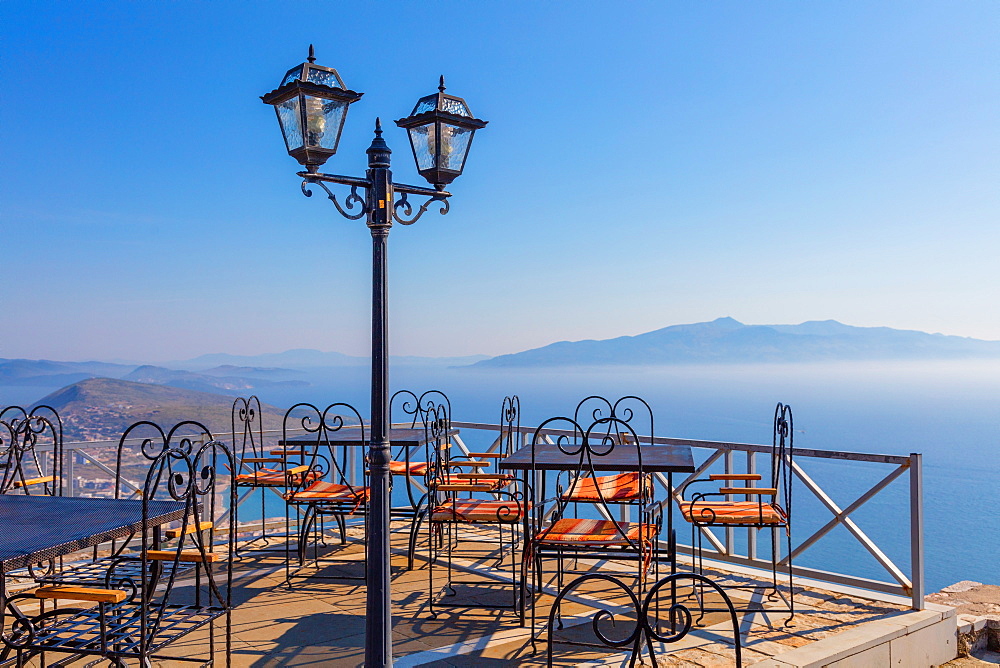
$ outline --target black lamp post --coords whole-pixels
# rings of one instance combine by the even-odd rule
[[[488,123],[473,117],[464,99],[445,94],[443,76],[437,93],[420,99],[409,117],[395,122],[408,131],[418,172],[434,185],[434,189],[393,183],[390,168],[391,151],[382,137],[381,122],[376,118],[375,137],[367,150],[369,167],[364,178],[318,173],[318,168],[335,153],[349,106],[363,95],[347,89],[336,70],[315,65],[314,51],[310,44],[308,61],[287,72],[279,88],[261,97],[264,102],[274,106],[289,154],[307,168],[300,173],[303,194],[311,196],[310,183],[322,187],[341,215],[352,220],[365,218],[373,240],[371,428],[369,459],[371,494],[369,502],[365,666],[392,666],[392,621],[391,617],[389,523],[390,501],[389,482],[387,304],[386,254],[388,233],[394,221],[404,225],[414,224],[434,201],[441,204],[440,214],[448,213],[450,194],[443,188],[461,174],[475,131]],[[342,206],[327,183],[346,185],[351,189]],[[407,195],[428,196],[415,213]],[[366,192],[363,197],[357,192],[360,187]]]

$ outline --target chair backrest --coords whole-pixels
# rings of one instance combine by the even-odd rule
[[[63,495],[64,461],[62,420],[55,409],[41,404],[28,411],[19,406],[9,406],[0,411],[0,490],[0,494],[16,493],[14,494],[59,496]]]
[[[450,416],[451,410],[450,401],[446,394],[439,390],[428,390],[419,395],[410,390],[404,389],[396,392],[391,396],[389,406],[389,417],[391,425],[398,425],[411,428],[417,428],[422,426],[427,412],[442,404],[446,405]]]
[[[236,532],[228,532],[224,546],[214,544],[214,532],[198,531],[203,522],[212,522],[228,509],[232,514],[232,522],[236,525],[237,501],[235,486],[225,484],[225,479],[237,464],[232,451],[227,444],[212,439],[206,428],[202,434],[192,427],[205,428],[194,421],[181,422],[163,435],[162,450],[153,458],[141,487],[143,524],[140,559],[150,567],[141,569],[139,575],[129,564],[130,557],[119,557],[113,560],[105,576],[105,587],[125,590],[129,594],[123,604],[140,604],[142,635],[147,643],[154,638],[170,611],[168,606],[182,597],[189,604],[213,606],[231,606],[232,559],[235,554]],[[150,525],[158,501],[183,502],[185,509],[178,538],[167,546],[153,546],[155,527]],[[192,590],[179,587],[182,568],[193,556],[204,564]],[[208,434],[209,440],[201,444],[201,436]]]
[[[125,430],[119,440],[116,456],[114,498],[133,498],[145,493],[141,481],[163,452],[183,446],[190,451],[213,440],[213,435],[205,425],[196,421],[188,420],[177,423],[167,431],[158,424],[147,419],[133,423]],[[153,489],[162,489],[154,485]]]
[[[505,396],[502,404],[500,424],[501,426],[500,441],[497,452],[504,457],[509,456],[518,450],[522,441],[520,430],[520,401],[517,395]]]
[[[451,426],[450,405],[446,403],[429,403],[424,407],[422,420],[423,424],[426,460],[428,464],[425,476],[426,487],[428,491],[429,507],[436,507],[444,502],[445,498],[454,495],[440,492],[438,484],[448,482],[451,469]]]
[[[263,440],[263,416],[259,399],[255,395],[248,398],[238,397],[233,403],[231,418],[233,451],[237,458],[240,471],[247,472],[253,472],[265,466],[260,462],[244,462],[245,458],[262,459],[266,457]]]
[[[390,424],[394,426],[415,429],[423,427],[427,421],[429,413],[434,413],[439,406],[445,406],[449,418],[451,414],[451,406],[450,401],[446,394],[439,390],[428,390],[418,395],[412,391],[404,389],[396,392],[391,396],[389,404],[389,416]],[[409,465],[415,456],[414,448],[401,445],[393,456],[393,460],[402,461]]]
[[[359,486],[351,482],[350,464],[365,453],[361,447],[347,443],[346,439],[338,438],[338,433],[347,430],[360,430],[359,436],[351,441],[367,445],[367,440],[370,436],[357,409],[346,403],[338,402],[331,404],[322,410],[313,404],[299,402],[287,410],[283,420],[282,437],[285,444],[283,466],[286,471],[303,466],[308,467],[307,472],[292,477],[294,489],[303,489],[314,481],[323,481],[345,485],[353,492]],[[291,440],[291,431],[305,429],[305,437],[294,437],[301,445]],[[368,472],[366,466],[362,466],[363,486],[367,486]]]
[[[790,521],[791,513],[793,480],[794,476],[791,470],[793,459],[793,418],[790,406],[779,402],[776,406],[774,417],[770,473],[770,486],[778,490],[777,502],[783,509]]]

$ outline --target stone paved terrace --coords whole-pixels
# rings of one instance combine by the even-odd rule
[[[878,601],[856,590],[849,594],[811,586],[796,589],[797,614],[792,625],[786,626],[787,611],[753,593],[753,587],[764,583],[742,574],[715,570],[708,574],[728,591],[738,607],[752,607],[757,611],[739,614],[744,664],[768,668],[838,666],[932,666],[955,657],[955,610],[932,604],[933,609],[914,613],[902,599],[897,602]],[[283,553],[246,552],[235,568],[233,665],[244,667],[299,666],[361,666],[364,658],[365,591],[362,581],[294,579],[290,586],[286,579]],[[533,654],[529,629],[520,627],[513,611],[439,607],[435,618],[427,610],[428,563],[418,555],[414,570],[405,570],[406,524],[393,522],[393,570],[394,647],[397,667],[502,666],[545,666],[545,643],[542,635]],[[656,647],[659,666],[735,666],[731,626],[727,614],[712,613],[679,643]],[[466,558],[455,559],[456,577],[472,584],[458,586],[455,600],[494,600],[510,591],[489,575],[496,555],[495,529],[464,530],[460,547]],[[581,589],[581,595],[563,607],[565,628],[555,637],[585,641],[594,640],[590,624],[595,600],[612,601],[607,607],[621,614],[617,632],[628,627],[629,612],[620,613],[624,598],[602,585]],[[348,528],[351,539],[345,547],[332,540],[326,552],[338,560],[300,570],[301,575],[361,576],[363,552],[360,528]],[[615,650],[556,645],[555,666],[628,666],[628,654]],[[166,653],[177,656],[207,656],[207,633],[194,633]],[[538,602],[539,627],[548,613],[555,591],[551,586]],[[599,568],[606,573],[627,568],[625,564],[602,562]],[[165,668],[179,664],[163,659],[153,664]],[[616,634],[616,629],[605,626],[607,634]],[[747,591],[729,589],[734,586],[747,587]],[[223,649],[219,631],[217,649]]]
[[[795,624],[785,627],[786,612],[770,610],[777,606],[749,593],[731,592],[737,607],[753,600],[758,612],[740,614],[745,666],[934,666],[955,656],[955,621],[948,607],[913,613],[904,602],[875,601],[858,592],[850,595],[811,586],[797,591]],[[358,666],[363,664],[365,591],[362,582],[297,579],[289,586],[285,579],[283,556],[250,553],[238,563],[233,649],[235,666]],[[393,537],[393,576],[394,646],[397,666],[484,666],[545,665],[544,637],[532,654],[529,629],[520,628],[513,612],[441,607],[435,619],[427,609],[427,561],[418,557],[414,571],[405,570],[405,524],[396,522]],[[727,617],[713,614],[680,643],[658,647],[657,661],[660,666],[734,666],[732,635]],[[476,552],[456,561],[458,577],[476,583],[458,588],[457,600],[484,600],[498,596],[496,579],[488,577],[495,547],[492,530],[465,532],[462,548]],[[627,665],[627,654],[614,650],[560,646],[555,656],[555,666]],[[362,548],[359,529],[348,529],[355,537],[347,546],[331,545],[330,552],[345,562],[301,570],[300,574],[361,575]],[[565,627],[560,638],[593,639],[589,618],[595,610],[582,598],[564,608]],[[204,655],[207,646],[204,634],[192,637],[171,650],[191,656]],[[710,575],[724,586],[762,584],[756,580],[730,572],[715,571]],[[553,597],[547,593],[539,603],[539,623],[547,613]],[[625,566],[606,562],[600,566],[604,572]],[[899,660],[888,661],[891,643]],[[600,587],[583,593],[601,596]],[[921,640],[913,648],[904,639]]]

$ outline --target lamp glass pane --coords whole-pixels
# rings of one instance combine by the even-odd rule
[[[434,110],[436,108],[437,100],[437,94],[433,95],[430,95],[420,99],[416,105],[411,115],[416,115]]]
[[[299,79],[301,74],[301,65],[288,71],[283,79],[281,83],[282,86],[288,83]]]
[[[340,100],[334,100],[309,96],[304,96],[307,124],[305,135],[307,146],[331,149],[336,149],[347,103]]]
[[[462,169],[472,136],[472,130],[448,124],[442,124],[441,153],[438,162],[440,168],[458,171]]]
[[[334,72],[309,67],[308,71],[307,80],[314,83],[337,88],[343,88],[343,84]]]
[[[463,116],[470,117],[472,116],[466,104],[460,100],[445,97],[442,102],[441,109],[442,111],[453,114]]]
[[[295,96],[277,105],[276,106],[279,121],[284,137],[287,150],[290,151],[299,148],[303,146],[303,138],[301,128],[299,106],[299,97]]]
[[[414,153],[418,171],[422,171],[434,168],[435,164],[434,156],[435,152],[435,134],[434,123],[413,127],[408,129],[410,139]]]

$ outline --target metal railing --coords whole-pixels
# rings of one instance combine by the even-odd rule
[[[830,514],[829,520],[805,538],[795,542],[791,557],[796,561],[806,550],[812,550],[837,527],[843,527],[881,566],[891,579],[877,580],[849,574],[795,565],[792,572],[799,577],[895,595],[909,597],[913,609],[924,609],[924,564],[922,455],[915,453],[906,456],[801,448],[796,448],[790,468],[799,486],[807,490]],[[906,473],[908,482],[910,565],[908,574],[892,560],[861,527],[852,515]],[[678,445],[692,448],[699,463],[694,472],[670,487],[670,478],[664,474],[655,474],[656,482],[665,495],[675,503],[681,503],[680,491],[686,483],[699,477],[721,463],[724,473],[735,473],[741,458],[748,473],[756,472],[758,456],[771,457],[772,445],[693,440],[656,436],[652,442],[657,445]],[[846,507],[837,503],[807,472],[809,460],[845,461],[893,467]],[[711,560],[762,570],[770,570],[770,560],[759,556],[759,531],[747,528],[743,554],[739,549],[736,527],[725,528],[721,536],[702,526],[703,538],[711,548],[705,556]],[[76,466],[79,459],[114,477],[114,472],[95,455],[95,450],[118,446],[118,440],[71,442],[64,443],[66,484],[64,494],[75,495]],[[452,422],[458,429],[495,434],[494,446],[499,444],[501,425],[469,422]],[[545,429],[540,433],[548,439],[574,435],[569,430]],[[536,430],[531,427],[519,427],[522,445]],[[468,454],[469,450],[460,435],[453,438],[456,447]],[[692,546],[678,542],[678,552],[692,555]],[[281,430],[264,431],[265,438],[279,438]],[[232,439],[232,433],[220,433],[215,436],[224,441]],[[784,555],[778,565],[787,566],[788,555]],[[259,519],[245,524],[251,527],[261,524]],[[248,498],[249,492],[240,497],[239,504]],[[134,439],[137,446],[142,439]]]
[[[838,526],[843,527],[882,567],[892,579],[878,580],[793,564],[793,573],[799,577],[911,598],[912,609],[924,609],[924,563],[922,455],[915,453],[905,456],[800,448],[795,448],[793,461],[788,462],[798,485],[807,489],[832,516],[826,523],[792,547],[793,562],[808,550],[813,549]],[[895,481],[908,473],[909,497],[908,519],[909,523],[910,567],[907,575],[865,532],[852,515]],[[679,490],[688,482],[700,477],[721,461],[724,473],[736,473],[738,458],[744,459],[747,474],[756,472],[758,456],[772,456],[772,445],[721,442],[663,437],[656,437],[651,441],[656,445],[674,445],[691,447],[696,456],[697,470],[671,486],[667,474],[655,474],[655,480],[667,498],[678,504],[682,501]],[[891,470],[848,505],[840,506],[808,473],[808,461],[832,460],[891,466]],[[725,528],[721,538],[707,527],[699,527],[710,548],[705,555],[708,559],[755,569],[770,570],[772,561],[759,557],[758,530],[746,528],[745,554],[739,552],[736,537],[737,527]],[[493,444],[499,444],[501,425],[455,421],[452,425],[460,429],[497,433]],[[544,428],[539,435],[549,440],[564,436],[574,436],[572,431]],[[531,427],[518,427],[523,445],[536,430]],[[678,542],[678,552],[692,555],[692,546]],[[787,567],[789,554],[779,560],[779,567]],[[461,439],[456,439],[456,446],[468,451]],[[908,513],[901,508],[900,517]]]

